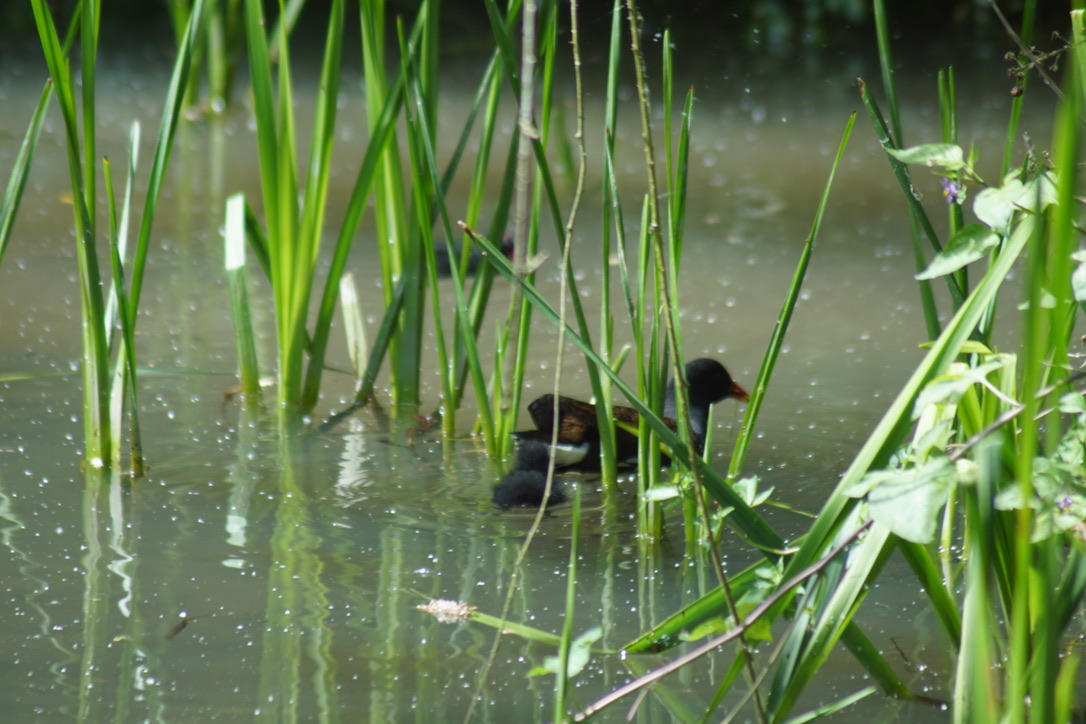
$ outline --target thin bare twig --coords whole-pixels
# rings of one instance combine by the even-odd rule
[[[994,420],[988,425],[973,435],[948,456],[951,461],[956,461],[962,458],[970,449],[974,447],[985,438],[1022,413],[1026,408],[1026,403],[1015,403],[1015,406],[1009,409]],[[1070,375],[1065,379],[1039,390],[1036,394],[1036,399],[1043,399],[1060,387],[1068,386],[1081,379],[1086,378],[1086,371],[1080,370]],[[1051,413],[1054,408],[1049,408],[1038,412],[1037,420]]]
[[[525,277],[529,272],[527,249],[532,178],[532,140],[539,136],[533,120],[536,58],[536,27],[538,7],[536,0],[525,0],[522,7],[520,89],[518,116],[519,133],[514,193],[514,267],[518,275]],[[543,498],[514,563],[500,617],[503,622],[508,618],[524,560],[541,524],[554,482],[553,457],[548,468]],[[496,631],[488,656],[477,677],[475,691],[463,720],[467,724],[472,718],[476,704],[482,699],[482,689],[493,666],[502,638],[502,629]],[[508,407],[507,391],[511,389],[513,355],[508,355],[503,373],[503,407]],[[519,286],[514,288],[510,320],[520,319],[519,308],[524,302]],[[556,368],[556,387],[561,373],[561,363]],[[562,346],[560,330],[559,355]]]
[[[1064,103],[1066,99],[1058,85],[1046,71],[1041,60],[1033,49],[1026,46],[1018,34],[1014,31],[994,0],[989,0],[989,4],[1008,35],[1018,46],[1022,54],[1028,58],[1042,80],[1055,94],[1060,101]]]
[[[573,716],[573,721],[583,721],[622,698],[652,683],[677,670],[739,636],[768,611],[783,597],[805,580],[820,572],[849,545],[872,525],[873,521],[868,520],[838,545],[831,549],[823,558],[798,573],[777,589],[775,593],[752,610],[747,618],[734,629],[710,640],[673,661],[650,672],[606,695]]]
[[[674,304],[664,252],[663,232],[660,224],[659,193],[656,177],[656,168],[644,57],[640,44],[640,24],[636,0],[626,0],[631,40],[631,51],[634,57],[636,84],[638,90],[643,142],[645,152],[649,202],[649,229],[647,235],[652,241],[657,277],[661,292],[665,331],[671,355],[675,385],[676,416],[686,441],[693,440],[689,428],[689,401],[682,356],[673,314]],[[704,517],[709,543],[708,547],[714,571],[724,592],[732,616],[738,620],[738,613],[732,593],[724,571],[721,556],[712,539],[712,527],[697,464],[691,466],[694,490],[699,499],[698,503]],[[757,680],[751,647],[740,629],[738,635],[749,678],[753,684]],[[760,692],[754,691],[758,720],[764,724],[767,720]]]

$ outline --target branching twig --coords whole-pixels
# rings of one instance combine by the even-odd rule
[[[873,524],[868,520],[838,545],[833,548],[820,560],[798,573],[778,588],[776,592],[752,610],[746,619],[734,629],[706,642],[673,661],[650,672],[608,694],[574,715],[573,721],[583,721],[620,699],[656,681],[714,650],[718,647],[738,637],[778,602],[783,597],[805,580],[820,572],[850,544]]]
[[[998,19],[1011,39],[1017,44],[1022,54],[1029,59],[1030,63],[1037,71],[1042,80],[1055,94],[1060,101],[1064,103],[1066,99],[1058,85],[1046,71],[1043,64],[1045,59],[1039,56],[1033,48],[1027,47],[1018,34],[1014,31],[994,0],[988,1]]]
[[[978,444],[985,438],[1016,417],[1026,409],[1026,403],[1016,403],[1014,406],[996,418],[988,425],[973,435],[948,456],[952,462],[961,459],[967,452]],[[1080,370],[1070,375],[1065,379],[1039,390],[1036,395],[1036,399],[1043,399],[1060,387],[1071,384],[1086,377],[1086,371]],[[1054,408],[1049,408],[1038,412],[1038,419],[1048,415],[1052,412]]]

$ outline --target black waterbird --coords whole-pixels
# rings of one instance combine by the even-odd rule
[[[516,506],[538,507],[543,503],[546,492],[546,478],[550,455],[549,446],[539,441],[527,440],[520,445],[517,451],[516,467],[495,488],[492,501],[504,510]],[[547,506],[555,505],[566,501],[566,496],[559,480],[555,479],[547,502]]]
[[[536,429],[514,433],[522,447],[530,441],[543,443],[549,447],[556,424],[558,429],[557,444],[554,451],[557,468],[590,471],[599,470],[600,434],[595,405],[559,395],[556,418],[554,395],[545,394],[530,403],[528,409]],[[730,398],[746,401],[750,395],[733,380],[723,365],[713,359],[701,358],[686,363],[685,371],[688,388],[690,425],[697,454],[703,453],[710,407],[717,402]],[[616,430],[616,455],[620,465],[636,460],[638,437],[619,426]],[[677,430],[674,379],[667,386],[663,413],[665,423],[673,430]],[[632,408],[615,405],[612,418],[635,428],[638,424],[640,414]]]

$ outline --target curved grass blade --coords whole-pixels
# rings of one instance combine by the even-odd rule
[[[25,186],[30,164],[34,154],[43,124],[49,101],[52,95],[53,84],[50,79],[45,84],[33,114],[11,172],[0,207],[0,264],[2,264],[5,251],[19,206]]]

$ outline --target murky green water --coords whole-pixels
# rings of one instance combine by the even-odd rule
[[[235,721],[336,718],[346,721],[460,721],[474,698],[478,722],[548,721],[551,680],[525,677],[551,650],[505,636],[479,694],[475,686],[495,633],[486,627],[441,625],[414,608],[430,597],[459,599],[497,615],[528,514],[496,512],[488,498],[500,472],[470,440],[391,439],[363,412],[327,435],[280,444],[272,423],[223,398],[235,381],[232,330],[220,239],[224,195],[242,190],[257,200],[254,135],[241,103],[219,122],[185,124],[157,222],[139,327],[139,364],[156,369],[140,379],[140,403],[149,475],[133,487],[86,478],[80,464],[79,301],[59,116],[50,117],[10,248],[0,268],[0,376],[26,372],[30,379],[0,383],[0,649],[0,698],[6,721]],[[698,73],[685,260],[680,283],[687,355],[720,357],[740,382],[753,382],[849,112],[861,107],[852,83],[856,75],[878,76],[874,66],[860,62],[807,75]],[[814,512],[918,359],[923,340],[905,205],[865,119],[861,118],[836,185],[803,296],[766,403],[746,472],[759,475],[782,503]],[[684,566],[681,547],[643,552],[634,534],[632,495],[620,502],[620,521],[606,524],[592,479],[580,479],[586,507],[580,538],[576,630],[602,625],[604,645],[615,648],[714,585],[703,565]],[[891,563],[858,620],[875,643],[917,690],[943,693],[944,645],[904,564]],[[101,150],[120,165],[129,121],[143,119],[147,162],[165,77],[158,65],[133,57],[111,61],[101,74]],[[550,631],[561,628],[570,537],[569,507],[548,516],[526,562],[510,618]],[[979,142],[989,174],[998,158],[1007,103],[998,61],[978,62],[975,84],[960,83],[966,140]],[[701,712],[731,660],[724,652],[665,680],[640,706],[638,721],[670,721],[673,712]],[[45,73],[28,60],[0,79],[0,168],[13,159]],[[339,181],[328,218],[337,220],[365,140],[359,83],[346,83],[341,121]],[[574,690],[582,705],[665,659],[611,657],[595,659]],[[599,195],[590,189],[574,241],[588,304],[598,297]],[[848,654],[837,653],[800,709],[835,700],[863,686],[867,676]],[[367,226],[352,263],[374,329],[380,314],[374,239]],[[936,140],[933,82],[917,82],[907,106],[910,141]],[[624,149],[620,169],[633,215],[643,175],[633,112],[618,130]],[[934,720],[937,714],[871,696],[841,721]],[[467,113],[468,63],[450,65],[442,115],[449,136]],[[539,323],[526,400],[551,384],[554,334]],[[742,408],[727,402],[715,412],[714,455],[723,469]],[[320,414],[339,407],[352,391],[348,378],[329,374]],[[569,394],[587,393],[582,360],[572,351],[563,364]],[[771,523],[793,536],[804,529],[803,517],[770,510]],[[745,546],[732,540],[726,548],[730,572],[754,560]],[[934,207],[940,197],[935,179],[915,177]],[[1047,136],[1047,122],[1041,115],[1023,126],[1036,138]],[[438,402],[436,376],[427,376],[427,406]],[[557,288],[554,262],[541,274],[550,293]],[[596,92],[589,97],[589,128],[600,113]],[[597,718],[621,722],[628,702]],[[183,616],[196,617],[171,639],[165,636]],[[259,329],[272,330],[267,295]],[[672,519],[668,531],[681,546],[681,520]],[[494,309],[501,310],[508,291],[498,289]],[[339,348],[331,364],[348,366]]]

